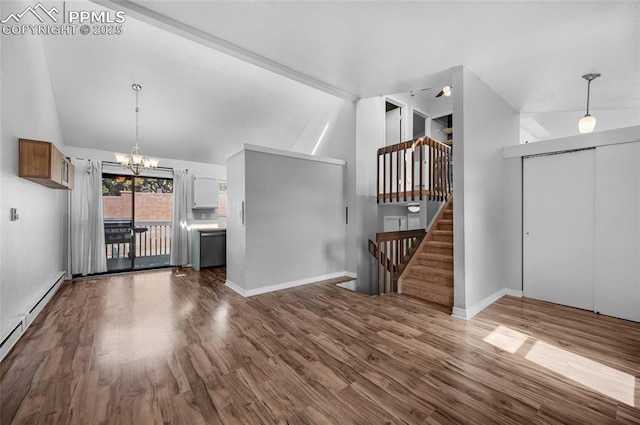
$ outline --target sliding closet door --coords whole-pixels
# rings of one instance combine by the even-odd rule
[[[523,160],[523,293],[528,297],[593,311],[594,265],[594,200],[595,170],[594,149],[575,152],[527,158]]]
[[[640,142],[598,147],[596,151],[596,245],[595,276],[595,312],[640,322]]]

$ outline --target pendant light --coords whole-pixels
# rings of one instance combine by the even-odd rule
[[[451,96],[451,93],[452,87],[449,85],[445,86],[444,86],[439,93],[435,96],[436,98],[439,97],[443,96],[447,97]]]
[[[135,145],[130,154],[115,153],[117,162],[120,166],[129,170],[133,173],[134,176],[138,176],[142,172],[149,169],[153,169],[157,168],[159,160],[155,158],[150,158],[143,155],[138,145],[138,135],[139,131],[138,127],[139,105],[139,93],[142,89],[141,85],[133,83],[132,87],[136,95],[136,106],[135,110],[136,114],[136,140]]]
[[[586,112],[585,116],[580,119],[578,125],[580,133],[589,133],[593,131],[595,127],[596,123],[596,118],[589,114],[590,87],[591,81],[601,76],[601,74],[597,73],[591,74],[586,74],[581,77],[588,81],[587,99],[587,103]]]

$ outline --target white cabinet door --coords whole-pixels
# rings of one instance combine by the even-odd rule
[[[595,312],[640,322],[640,142],[598,147],[596,151],[596,189],[595,282]]]
[[[386,232],[402,231],[407,230],[407,216],[385,216],[383,220],[383,231]]]
[[[201,176],[193,176],[192,205],[192,209],[209,209],[218,208],[219,183],[217,179],[211,177]]]
[[[594,149],[575,152],[528,158],[523,161],[523,286],[524,296],[593,311],[594,265],[594,202],[595,170]]]

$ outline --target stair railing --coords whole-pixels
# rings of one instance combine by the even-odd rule
[[[377,202],[410,201],[421,200],[425,197],[430,200],[445,200],[452,191],[452,152],[451,147],[428,137],[422,137],[415,140],[400,143],[378,149],[377,178]]]
[[[376,242],[369,240],[369,251],[376,259],[377,289],[378,295],[393,292],[397,292],[397,282],[399,277],[422,241],[426,234],[424,229],[388,232],[381,232],[376,234]]]

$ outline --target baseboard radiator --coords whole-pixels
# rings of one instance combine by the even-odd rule
[[[53,297],[63,282],[66,272],[60,272],[55,277],[52,282],[45,291],[35,298],[28,309],[24,312],[14,317],[14,321],[11,327],[1,336],[0,349],[0,362],[6,356],[24,333],[30,325]]]

